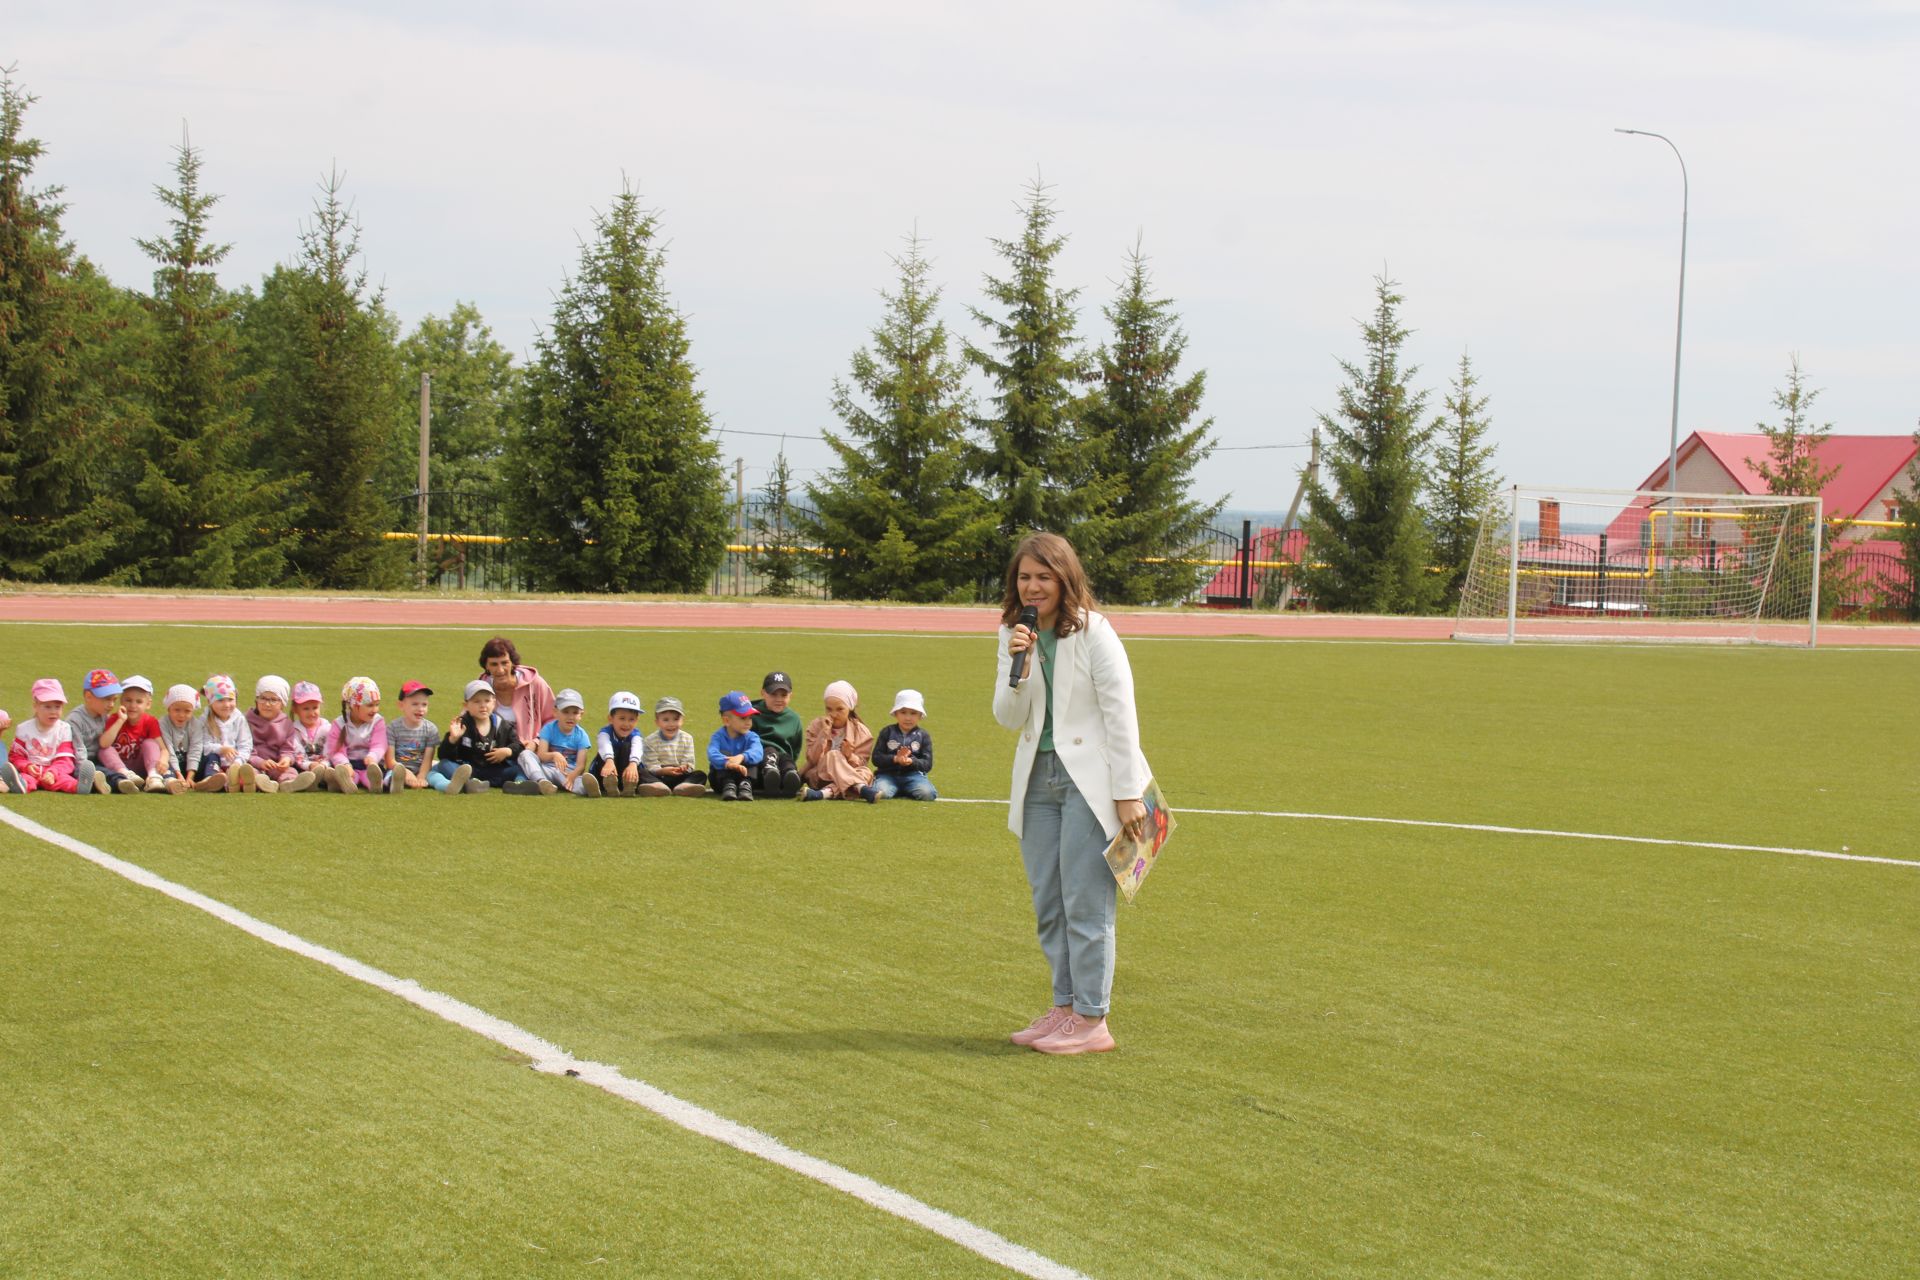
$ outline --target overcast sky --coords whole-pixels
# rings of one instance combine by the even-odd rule
[[[1017,235],[1020,190],[1037,173],[1053,186],[1068,244],[1060,281],[1083,289],[1081,334],[1093,338],[1136,235],[1185,323],[1221,446],[1299,444],[1334,397],[1380,272],[1400,281],[1419,383],[1440,395],[1463,349],[1472,353],[1509,481],[1632,486],[1667,454],[1681,214],[1681,170],[1662,142],[1613,133],[1617,125],[1667,133],[1684,153],[1692,181],[1680,430],[1752,430],[1796,351],[1821,397],[1815,416],[1846,432],[1910,433],[1920,418],[1920,3],[1245,4],[970,0],[794,4],[79,4],[13,0],[0,51],[38,101],[27,124],[49,149],[36,176],[66,186],[68,233],[118,282],[145,285],[151,268],[132,242],[164,225],[152,186],[166,180],[183,119],[202,152],[231,285],[293,258],[318,178],[336,163],[364,225],[365,265],[405,324],[472,299],[507,346],[525,352],[598,209],[629,179],[663,220],[671,295],[687,316],[701,384],[717,424],[734,432],[785,433],[797,469],[825,466],[830,386],[876,321],[902,239],[916,227],[929,244],[951,334],[969,337],[993,238]],[[1217,452],[1200,473],[1200,494],[1263,510],[1287,505],[1303,450]],[[757,484],[779,441],[729,434]]]

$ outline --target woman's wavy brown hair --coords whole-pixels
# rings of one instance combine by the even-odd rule
[[[1021,560],[1031,557],[1048,568],[1061,585],[1061,599],[1055,626],[1056,634],[1062,636],[1073,634],[1085,625],[1086,615],[1095,603],[1081,562],[1073,546],[1062,536],[1047,531],[1027,535],[1015,548],[1006,571],[1002,623],[1010,628],[1017,622],[1023,603],[1018,592],[1018,571]]]

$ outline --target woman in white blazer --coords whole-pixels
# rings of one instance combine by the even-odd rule
[[[1099,1052],[1115,1047],[1107,1020],[1115,953],[1116,883],[1103,855],[1106,845],[1124,828],[1137,837],[1146,831],[1146,810],[1141,798],[1152,776],[1141,752],[1130,664],[1112,624],[1094,610],[1084,570],[1070,542],[1056,534],[1038,532],[1021,541],[1007,569],[993,712],[1002,726],[1019,734],[1013,768],[1009,828],[1018,836],[1034,904],[1039,942],[1052,972],[1052,1001],[1049,1009],[1010,1037],[1014,1043],[1057,1054]],[[1019,625],[1021,610],[1035,608],[1038,627]],[[1025,654],[1022,677],[1010,682],[1015,656]]]

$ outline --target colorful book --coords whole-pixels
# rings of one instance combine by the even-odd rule
[[[1150,780],[1142,799],[1147,809],[1148,830],[1145,837],[1137,840],[1128,836],[1124,830],[1106,848],[1105,857],[1125,900],[1131,903],[1143,882],[1154,866],[1161,851],[1178,824],[1156,780]]]

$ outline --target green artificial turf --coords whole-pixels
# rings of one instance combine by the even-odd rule
[[[1910,1275],[1914,1254],[1920,1058],[1920,870],[1763,854],[1192,814],[1136,906],[1122,910],[1112,1056],[1054,1061],[1004,1043],[1046,997],[1016,852],[1001,806],[736,804],[419,796],[9,799],[18,810],[349,955],[422,982],[1096,1275]],[[534,1075],[489,1044],[1,828],[6,967],[0,1021],[6,1058],[37,1064],[0,1105],[5,1134],[28,1134],[32,1164],[0,1163],[0,1249],[81,1262],[68,1271],[217,1270],[487,1272],[539,1265],[519,1237],[663,1274],[967,1274],[968,1255],[582,1087]],[[1920,695],[1920,654],[1133,641],[1148,754],[1176,807],[1302,810],[1806,846],[1920,859],[1920,760],[1889,722]],[[799,677],[804,712],[828,678],[852,678],[874,708],[907,683],[926,691],[944,793],[1004,798],[1012,743],[987,714],[992,644],[977,638],[522,632],[523,654],[600,705],[613,686],[682,696],[702,737],[712,696],[780,666]],[[0,627],[11,669],[0,689],[18,719],[30,679],[105,664],[170,683],[218,669],[338,682],[356,671],[456,688],[486,632]],[[418,1171],[458,1163],[471,1197],[450,1202]],[[77,1066],[100,1041],[132,1046],[107,1078]],[[260,1068],[232,1081],[223,1045]]]

